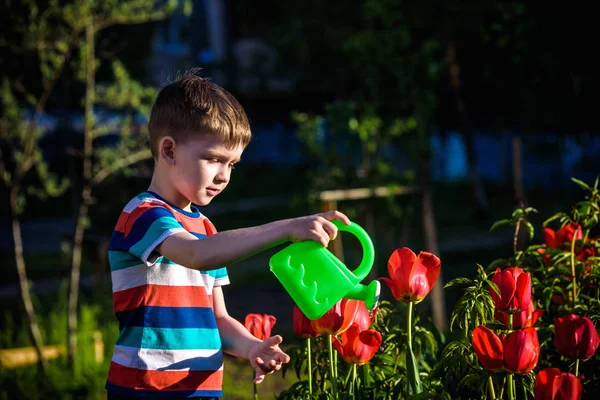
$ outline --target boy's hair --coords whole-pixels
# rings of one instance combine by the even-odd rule
[[[196,75],[197,69],[193,69],[185,73],[182,78],[164,87],[159,93],[152,108],[148,128],[152,156],[156,159],[158,155],[158,143],[163,136],[171,136],[179,142],[184,142],[192,137],[200,135],[214,135],[220,138],[228,148],[233,148],[239,145],[246,147],[251,139],[251,132],[248,119],[244,110],[237,100],[227,91],[209,80]]]

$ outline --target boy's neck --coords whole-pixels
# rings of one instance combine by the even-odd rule
[[[191,202],[180,194],[167,180],[161,178],[155,170],[150,184],[147,190],[157,194],[169,203],[177,207],[186,211],[191,211]]]

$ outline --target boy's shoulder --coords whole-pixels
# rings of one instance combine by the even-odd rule
[[[210,220],[193,205],[191,211],[187,211],[179,208],[171,204],[162,198],[158,194],[148,191],[144,191],[131,199],[124,207],[119,218],[116,229],[120,231],[119,226],[127,225],[131,227],[134,224],[145,225],[147,230],[156,220],[163,219],[173,219],[180,225],[189,232],[207,236],[216,233],[216,229]]]

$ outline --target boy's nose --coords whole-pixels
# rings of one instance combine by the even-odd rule
[[[215,175],[215,180],[219,182],[220,183],[227,183],[229,180],[229,169],[227,168],[220,168],[218,172],[216,176]]]

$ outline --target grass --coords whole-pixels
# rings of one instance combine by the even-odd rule
[[[224,364],[224,379],[223,390],[224,398],[234,400],[238,400],[253,399],[254,385],[253,387],[254,371],[246,360],[226,356]],[[298,380],[293,373],[287,373],[285,376],[279,371],[271,375],[267,375],[265,379],[261,384],[257,385],[257,391],[259,398],[274,398],[275,395],[288,388]]]

